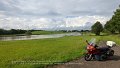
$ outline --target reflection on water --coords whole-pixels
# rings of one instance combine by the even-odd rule
[[[0,40],[4,41],[15,40],[25,40],[34,39],[38,39],[51,38],[57,38],[65,36],[77,36],[82,34],[75,32],[74,33],[70,33],[58,34],[44,35],[36,35],[22,36],[11,36],[7,37],[9,36],[5,37],[6,36],[0,37]]]

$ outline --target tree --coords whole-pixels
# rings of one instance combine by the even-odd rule
[[[113,34],[114,34],[116,30],[115,27],[115,23],[110,20],[111,21],[107,21],[107,22],[104,26],[105,30],[106,30],[112,33]]]
[[[114,16],[112,18],[113,22],[114,20],[116,30],[120,33],[120,5],[118,9],[117,8],[115,13],[114,11]]]
[[[101,23],[98,21],[91,27],[93,33],[97,34],[95,35],[100,35],[100,32],[103,31],[103,27]]]
[[[0,35],[4,35],[4,29],[0,29]]]
[[[105,29],[111,32],[112,33],[119,32],[120,34],[120,5],[118,9],[116,9],[116,12],[115,10],[114,14],[110,20],[106,22],[108,23],[105,24]]]
[[[30,30],[29,30],[24,34],[29,35],[31,35],[32,34]]]

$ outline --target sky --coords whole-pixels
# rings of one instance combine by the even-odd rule
[[[79,30],[84,29],[90,29],[90,28],[96,21],[100,21],[103,25],[110,19],[113,14],[113,13],[118,7],[120,3],[119,0],[0,0],[0,28],[5,29],[34,29],[51,30],[58,30],[62,29],[71,30],[75,29]]]

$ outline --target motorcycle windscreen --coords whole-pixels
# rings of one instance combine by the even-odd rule
[[[95,46],[96,42],[96,40],[97,39],[93,38],[89,41],[89,44]]]

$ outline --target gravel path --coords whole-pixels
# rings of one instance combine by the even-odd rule
[[[55,65],[51,67],[47,67],[50,68],[120,68],[120,46],[117,46],[112,48],[115,52],[114,56],[109,59],[110,60],[102,61],[85,61],[84,58],[81,58],[67,63],[59,65]],[[99,43],[100,47],[101,45],[104,46],[105,46],[105,42],[106,44],[105,40],[103,43],[103,41]]]

